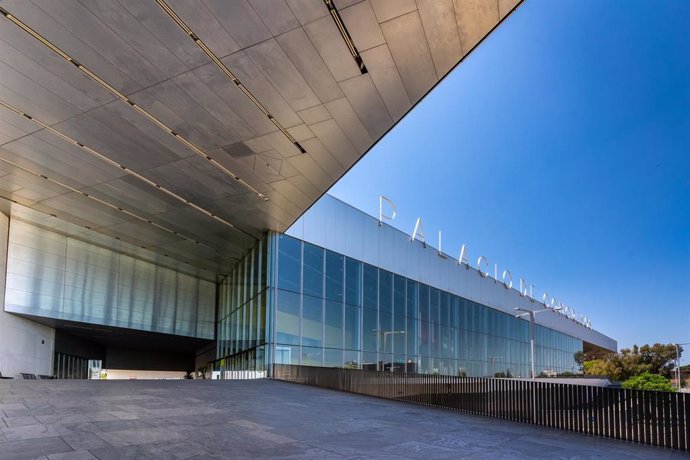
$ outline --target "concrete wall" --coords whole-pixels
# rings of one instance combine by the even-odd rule
[[[0,371],[5,376],[12,376],[17,377],[21,372],[48,375],[53,373],[53,359],[55,333],[54,329],[6,312],[4,308],[0,308]],[[7,250],[8,242],[9,218],[0,212],[0,305],[4,307],[5,303],[5,291]]]
[[[483,277],[475,267],[478,254],[470,253],[470,267],[459,266],[456,259],[440,257],[436,249],[417,241],[411,242],[410,236],[389,225],[379,225],[377,219],[329,195],[325,195],[284,233],[294,237],[429,285],[510,314],[515,314],[514,307],[536,310],[544,308],[542,304],[522,295],[514,288],[509,289],[491,277]],[[618,350],[616,341],[597,331],[585,327],[554,310],[536,315],[536,323],[610,350]],[[515,278],[513,285],[517,287],[519,280]]]

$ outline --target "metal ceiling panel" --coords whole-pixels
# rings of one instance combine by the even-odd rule
[[[175,188],[181,195],[194,201],[203,202],[209,200],[215,200],[226,197],[247,194],[246,190],[235,182],[227,181],[225,176],[215,169],[209,166],[206,161],[198,157],[192,157],[163,165],[147,171],[147,175],[159,184],[169,188]]]
[[[208,64],[194,70],[194,75],[208,87],[217,101],[217,105],[230,109],[239,116],[250,129],[257,135],[265,134],[276,130],[275,125],[248,100],[246,96],[238,89],[236,85],[229,82],[226,76],[222,74],[214,64]],[[219,110],[215,104],[208,109],[213,113]],[[219,119],[224,119],[224,115],[219,115]]]
[[[454,6],[463,52],[467,53],[497,24],[500,19],[497,2],[489,2],[481,0],[454,0]]]
[[[417,11],[400,16],[381,25],[386,40],[394,60],[399,70],[401,78],[412,101],[418,101],[438,80],[422,24]]]
[[[436,70],[437,75],[445,75],[461,58],[463,54],[452,0],[418,0],[417,4],[421,20],[428,39],[429,46]]]
[[[340,85],[353,108],[373,138],[378,138],[392,126],[393,121],[384,103],[369,74],[364,74],[348,80],[341,82]]]
[[[360,75],[360,71],[341,36],[336,25],[330,16],[326,16],[305,25],[304,29],[328,68],[336,80],[340,81]]]
[[[142,215],[148,216],[165,212],[169,210],[182,207],[184,205],[176,200],[163,194],[157,193],[156,189],[151,187],[131,176],[126,176],[121,178],[106,182],[102,182],[92,186],[83,188],[82,191],[99,198]]]
[[[230,68],[237,76],[247,86],[254,96],[262,102],[273,116],[280,121],[283,126],[288,127],[293,126],[300,123],[300,119],[290,106],[245,52],[239,52],[222,59],[222,62]],[[227,80],[227,85],[232,85],[231,81]]]
[[[311,22],[328,15],[328,10],[323,5],[323,0],[286,0],[289,6],[301,24],[305,25]]]
[[[308,125],[329,119],[331,116],[328,111],[323,105],[319,105],[299,112],[300,118]]]
[[[118,116],[114,106],[121,105],[121,102],[117,101],[85,114],[80,115],[62,123],[56,124],[55,128],[110,158],[112,160],[138,171],[143,171],[175,161],[185,157],[179,155],[184,151],[174,151],[161,144],[151,135],[145,134],[157,128],[147,126],[148,122],[144,121],[138,125],[131,124],[125,118]],[[189,156],[194,155],[190,152],[184,152]],[[155,155],[150,154],[155,151]]]
[[[374,141],[355,112],[347,98],[343,98],[345,97],[326,103],[327,110],[336,121],[358,152],[366,151]]]
[[[171,22],[163,11],[152,1],[130,0],[117,0],[117,4],[125,9],[144,27],[150,32],[163,44],[168,48],[173,55],[191,69],[209,62],[207,56],[190,40],[188,36]],[[200,35],[203,34],[204,39],[228,53],[236,51],[239,47],[210,13],[199,1],[180,0],[170,0],[178,12],[189,22],[196,25],[203,24],[203,28],[198,27]]]
[[[333,155],[318,138],[315,138],[304,141],[305,148],[307,148],[309,156],[325,171],[327,175],[335,181],[338,177],[339,171],[342,171],[344,159],[336,159]]]
[[[342,19],[350,34],[355,45],[360,53],[369,49],[386,43],[371,5],[368,1],[364,1],[343,9],[340,12]]]
[[[499,11],[501,19],[505,18],[510,12],[520,4],[521,0],[499,0],[498,5],[499,3]]]
[[[15,113],[0,105],[0,145],[22,137],[39,130],[40,128],[29,120],[19,116]]]
[[[139,23],[136,17],[118,3],[97,1],[79,0],[81,4],[103,24],[105,25],[134,51],[134,55],[126,54],[127,59],[142,59],[159,71],[168,78],[179,74],[187,69],[187,65],[173,53],[150,31]],[[138,60],[130,63],[138,66]],[[152,78],[151,83],[158,81]],[[52,0],[53,5],[57,4]],[[99,37],[103,34],[99,33]]]
[[[94,228],[118,224],[132,220],[132,218],[119,211],[105,207],[95,207],[88,198],[78,193],[73,192],[69,192],[56,197],[46,199],[33,206],[34,209],[51,214],[54,213],[60,217],[70,221]]]
[[[8,174],[0,176],[0,195],[9,200],[15,200],[21,203],[34,202],[61,195],[68,192],[68,190],[33,174],[28,173],[4,162],[0,160],[0,169]]]
[[[502,18],[514,9],[519,0],[418,0],[336,0],[335,5],[346,29],[339,29],[324,0],[172,0],[160,1],[118,0],[0,0],[0,146],[0,196],[32,208],[11,207],[20,218],[38,220],[100,245],[174,266],[209,277],[228,270],[265,230],[283,231],[348,169]]]
[[[0,85],[0,100],[16,107],[21,107],[24,112],[51,124],[77,115],[82,112],[79,108],[10,67],[5,62],[0,62],[0,74],[2,78]]]
[[[366,51],[361,54],[366,63],[372,80],[382,99],[389,113],[393,119],[400,119],[411,107],[411,102],[394,61],[390,53],[388,46],[384,44]]]
[[[413,11],[417,8],[415,0],[371,0],[371,3],[380,24],[381,23]]]
[[[81,92],[97,105],[111,101],[114,97],[100,86],[70,65],[62,58],[38,41],[28,36],[25,31],[3,20],[0,24],[0,58],[23,74],[22,66],[32,70],[32,76],[39,84],[43,84],[47,80],[51,84],[62,85],[66,83]],[[20,63],[19,60],[25,60],[25,63]],[[40,76],[39,73],[46,73]],[[45,87],[50,88],[47,84]]]
[[[338,125],[332,118],[312,125],[310,127],[317,137],[330,152],[336,160],[342,166],[348,163],[349,159],[359,156],[356,150]]]
[[[299,28],[279,36],[276,38],[282,48],[298,70],[308,83],[320,101],[324,102],[343,97],[343,94],[333,76],[316,49],[303,29]]]
[[[279,45],[274,39],[270,39],[246,49],[246,53],[281,95],[295,111],[302,110],[319,104],[319,100],[302,76]]]
[[[261,20],[259,16],[247,0],[234,0],[230,2],[223,0],[202,0],[207,8],[211,11],[221,24],[233,37],[241,49],[243,49],[255,44],[263,41],[271,37],[271,33]]]
[[[250,0],[250,3],[259,15],[263,23],[267,26],[271,33],[275,36],[293,29],[298,28],[300,24],[290,8],[283,0]]]
[[[94,4],[90,7],[99,13],[100,17],[85,6],[95,2],[87,2],[83,5],[76,0],[32,0],[37,6],[76,37],[118,68],[126,71],[128,76],[144,87],[154,84],[185,70],[184,65],[164,47],[154,45],[157,40],[141,25],[132,23],[135,19],[120,8],[116,8],[112,5],[99,8]],[[82,62],[85,66],[89,66],[87,62]],[[158,65],[151,62],[152,58]],[[123,38],[127,37],[131,43]]]
[[[76,147],[66,143],[48,133],[42,131],[33,135],[24,137],[4,145],[0,149],[0,158],[11,161],[16,164],[76,188],[80,188],[110,180],[125,174],[122,169],[111,167],[104,163],[86,155]]]
[[[36,61],[29,58],[22,52],[5,42],[0,40],[0,62],[7,66],[2,68],[6,71],[16,72],[22,79],[26,79],[58,96],[81,111],[89,110],[113,99],[101,89],[96,89],[94,83],[79,77],[72,81],[71,77],[79,73],[71,69],[65,69],[64,61],[52,67],[60,73],[56,75]],[[0,29],[7,31],[7,26]],[[96,99],[92,98],[92,94]]]
[[[224,126],[216,119],[198,102],[193,98],[177,84],[177,79],[170,79],[131,95],[131,99],[151,113],[175,131],[179,133],[204,150],[214,149],[241,140],[233,134],[231,130]],[[204,85],[197,80],[197,85]]]
[[[112,85],[126,93],[138,89],[142,86],[129,76],[127,72],[96,51],[40,8],[30,1],[22,0],[1,0],[0,5],[45,37],[48,41],[63,49],[69,50],[70,54],[79,62],[86,65]],[[53,2],[59,4],[69,13],[68,5],[59,0]],[[12,26],[4,22],[3,27]],[[113,39],[109,37],[104,40]],[[100,41],[96,37],[96,42]]]

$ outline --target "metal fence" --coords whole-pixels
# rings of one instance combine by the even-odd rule
[[[275,364],[273,375],[276,379],[389,399],[409,402],[567,430],[598,436],[682,450],[690,450],[690,394],[635,390],[512,379],[474,378],[419,374],[410,374]]]

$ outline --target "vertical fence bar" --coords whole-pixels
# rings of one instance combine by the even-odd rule
[[[682,393],[682,404],[679,404],[678,408],[682,407],[683,415],[683,419],[682,417],[684,431],[683,436],[685,442],[683,446],[684,450],[690,450],[690,394],[686,393]]]
[[[690,394],[600,387],[496,378],[482,378],[358,370],[274,364],[272,374],[274,379],[403,401],[557,428],[611,438],[688,451],[690,447]]]
[[[678,414],[677,418],[678,430],[678,450],[690,450],[688,441],[690,441],[690,430],[688,422],[688,416],[684,406],[684,400],[687,395],[685,393],[681,394],[677,393],[675,394],[677,401],[677,410]]]
[[[671,422],[671,409],[672,401],[671,397],[673,393],[659,392],[661,395],[663,403],[663,420],[664,438],[664,442],[663,446],[668,448],[672,447],[673,443],[672,435]]]

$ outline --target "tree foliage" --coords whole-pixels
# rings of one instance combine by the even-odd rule
[[[623,382],[622,387],[628,389],[664,391],[676,391],[668,379],[661,375],[645,372],[641,374],[633,377]]]
[[[613,353],[601,358],[584,362],[584,372],[588,375],[594,375],[607,376],[616,381],[624,381],[636,376],[647,373],[660,375],[667,379],[671,377],[675,367],[676,353],[676,348],[674,344],[661,344],[657,343],[653,345],[644,345],[640,347],[634,345],[632,349],[623,349],[618,353]],[[682,356],[682,346],[679,352]]]

